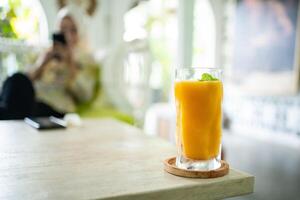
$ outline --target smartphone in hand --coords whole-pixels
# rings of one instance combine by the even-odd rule
[[[54,52],[55,52],[53,56],[56,60],[60,61],[62,60],[62,56],[59,52],[61,51],[61,49],[66,47],[67,43],[65,37],[63,33],[57,32],[58,33],[54,33],[52,34],[53,48]]]

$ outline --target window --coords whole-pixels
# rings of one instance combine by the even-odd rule
[[[37,44],[47,41],[48,37],[48,28],[46,18],[44,12],[40,3],[38,0],[28,0],[24,1],[18,0],[1,0],[0,5],[0,19],[1,17],[0,25],[1,29],[0,30],[0,36],[6,38],[16,39],[28,42],[26,43]]]
[[[149,49],[153,58],[152,69],[150,80],[150,85],[154,92],[154,101],[163,101],[168,99],[169,91],[171,83],[171,67],[175,65],[175,63],[177,52],[177,34],[178,30],[177,21],[177,12],[178,0],[150,0],[145,2],[141,1],[126,13],[124,19],[125,30],[124,35],[124,41],[131,41],[135,39],[146,39],[149,43]]]
[[[37,0],[28,0],[24,1],[18,0],[1,0],[0,3],[0,83],[5,79],[7,75],[14,73],[15,71],[24,69],[28,65],[33,63],[36,56],[35,49],[48,41],[48,27],[45,14],[39,1]]]

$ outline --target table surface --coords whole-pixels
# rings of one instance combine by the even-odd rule
[[[232,169],[227,176],[213,179],[202,179],[184,178],[171,175],[163,170],[163,160],[176,154],[175,146],[161,139],[144,135],[140,130],[130,126],[113,120],[106,120],[84,120],[82,126],[70,128],[66,130],[44,131],[38,131],[30,127],[22,121],[0,121],[0,199],[170,199],[174,200],[181,199],[219,199],[246,194],[253,192],[254,176]]]

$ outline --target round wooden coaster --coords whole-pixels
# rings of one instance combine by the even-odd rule
[[[225,176],[229,171],[229,164],[226,162],[222,160],[221,163],[221,167],[215,170],[205,171],[201,171],[191,170],[181,169],[176,166],[176,157],[172,157],[167,159],[164,161],[164,170],[171,174],[178,176],[192,178],[204,178],[202,179],[211,178],[215,178]]]

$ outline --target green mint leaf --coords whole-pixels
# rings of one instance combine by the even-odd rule
[[[198,81],[216,81],[219,80],[208,73],[203,73],[201,79]]]

